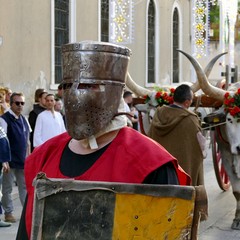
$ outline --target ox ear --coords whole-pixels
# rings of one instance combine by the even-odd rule
[[[149,112],[149,106],[146,102],[145,104],[137,104],[134,106],[137,110],[137,111],[146,113]]]
[[[205,117],[204,118],[204,122],[209,123],[207,124],[212,124],[221,123],[226,121],[226,114],[223,112],[222,112],[216,111],[218,112],[214,112],[209,114]]]

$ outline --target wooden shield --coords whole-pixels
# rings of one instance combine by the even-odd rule
[[[133,239],[138,240],[179,239],[192,239],[191,234],[195,202],[195,188],[190,186],[186,187],[181,186],[165,185],[130,184],[99,182],[94,182],[59,179],[48,179],[45,176],[35,180],[35,196],[34,203],[33,224],[31,238],[33,240],[73,239],[88,240],[98,239],[99,240],[124,240]]]

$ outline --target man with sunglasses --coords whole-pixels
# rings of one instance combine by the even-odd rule
[[[10,170],[9,172],[3,172],[2,185],[2,204],[5,214],[5,222],[17,222],[13,214],[13,203],[11,195],[13,183],[15,177],[18,187],[20,200],[23,206],[26,195],[26,188],[24,176],[24,165],[25,159],[29,152],[29,134],[31,129],[26,119],[22,114],[25,99],[23,93],[13,93],[10,98],[10,107],[9,111],[3,114],[0,119],[0,123],[7,135],[9,141],[11,154],[11,161],[9,162]]]

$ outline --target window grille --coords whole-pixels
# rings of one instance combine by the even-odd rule
[[[101,0],[101,41],[108,42],[109,40],[109,0]]]
[[[64,44],[69,43],[69,0],[55,0],[55,4],[54,8],[55,14],[55,24],[54,28],[55,32],[55,83],[57,84],[61,83],[62,79],[61,55],[61,46]]]
[[[174,9],[173,20],[173,34],[172,32],[173,40],[173,70],[172,77],[173,83],[178,83],[179,81],[179,53],[175,50],[179,48],[179,16],[178,9],[176,8]]]
[[[148,83],[155,83],[155,6],[153,0],[150,0],[149,2],[148,15]]]

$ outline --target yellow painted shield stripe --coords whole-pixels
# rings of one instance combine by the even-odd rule
[[[117,194],[116,196],[114,220],[113,233],[112,239],[117,240],[144,240],[149,239],[153,240],[164,239],[184,239],[185,234],[190,236],[194,207],[194,196],[192,200],[184,200],[179,198],[167,197],[156,197],[134,194]]]

